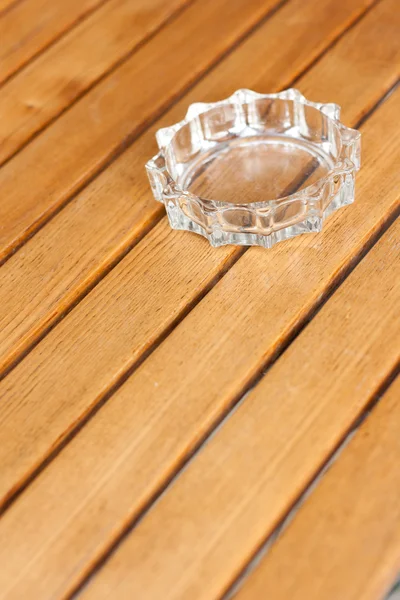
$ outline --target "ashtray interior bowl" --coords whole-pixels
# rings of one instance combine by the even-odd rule
[[[271,246],[275,242],[308,231],[318,231],[329,212],[354,200],[354,174],[359,165],[360,136],[358,132],[343,126],[339,121],[340,109],[336,104],[318,104],[309,102],[296,90],[288,90],[278,94],[262,95],[246,90],[240,90],[226,100],[212,104],[195,104],[190,107],[185,119],[176,125],[157,131],[160,153],[146,165],[155,197],[165,203],[172,227],[194,231],[203,235],[214,245],[231,243],[236,244]]]

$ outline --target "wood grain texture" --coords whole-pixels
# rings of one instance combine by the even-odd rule
[[[393,119],[399,112],[400,92],[389,99],[364,126],[365,164],[358,180],[358,203],[329,219],[324,235],[300,238],[267,252],[250,249],[132,376],[7,511],[0,524],[0,537],[7,539],[7,568],[0,585],[6,598],[17,598],[34,589],[41,598],[74,585],[151,497],[221,415],[290,331],[311,309],[335,277],[353,258],[399,200],[399,142],[393,131]],[[138,337],[150,318],[155,319],[172,305],[189,280],[198,281],[199,256],[204,252],[212,264],[200,268],[211,277],[218,258],[203,239],[189,235],[188,266],[182,259],[182,233],[167,233],[156,257],[159,233],[165,229],[163,221],[0,385],[10,410],[1,426],[9,428],[0,455],[4,476],[1,482],[3,493],[48,452],[48,448],[95,398],[100,388],[125,367],[121,359],[130,360],[133,347],[139,353]],[[343,400],[342,420],[330,437],[319,440],[328,453],[332,439],[341,433],[340,427],[354,419],[364,400],[372,394],[396,360],[395,329],[390,321],[397,308],[396,294],[373,297],[375,303],[364,306],[367,313],[378,305],[384,317],[377,327],[374,318],[367,318],[363,329],[354,323],[363,343],[343,355],[349,368],[340,379],[345,389],[354,366],[366,355],[357,372],[362,383],[352,401]],[[261,403],[283,412],[271,417],[271,430],[277,434],[297,403],[275,402],[275,396],[263,394]],[[281,435],[291,434],[305,413],[300,404]],[[226,452],[233,444],[229,442],[217,461],[214,454],[214,464],[224,470]],[[296,480],[289,503],[305,482]],[[375,344],[376,353],[368,354],[368,343]],[[173,554],[169,553],[171,567],[178,568]],[[319,376],[322,369],[310,370],[312,377]],[[163,279],[155,280],[154,264]],[[327,406],[337,406],[327,394]],[[369,338],[369,328],[380,338]],[[237,467],[232,465],[228,471],[234,476]],[[383,338],[388,350],[380,352]],[[143,268],[143,257],[152,262]],[[266,431],[262,420],[259,435]],[[298,477],[308,475],[299,468]],[[248,488],[240,484],[237,493]],[[136,273],[142,271],[141,283]],[[171,515],[171,526],[177,516]]]
[[[0,84],[31,59],[78,22],[103,3],[105,0],[70,0],[66,1],[52,0],[27,0],[11,3],[6,0],[0,8],[4,8],[4,13],[0,17]]]
[[[0,15],[11,7],[15,2],[19,1],[21,0],[0,0]]]
[[[170,2],[163,0],[111,0],[65,35],[62,39],[5,85],[1,90],[0,101],[0,113],[3,117],[0,123],[0,163],[13,154],[35,134],[80,96],[133,49],[139,43],[160,27],[163,22],[191,0],[174,0]]]
[[[353,439],[295,516],[294,520],[248,579],[244,580],[242,589],[234,597],[238,600],[273,598],[277,600],[301,600],[305,598],[312,600],[361,600],[373,600],[383,597],[400,571],[400,435],[400,379],[397,379]]]
[[[213,64],[247,32],[276,4],[277,0],[201,0],[193,3],[123,64],[103,80],[0,170],[0,191],[2,198],[0,209],[0,260],[10,254],[26,237],[30,235],[114,156],[131,142],[137,134],[145,128],[147,122],[167,108],[169,104]],[[16,177],[16,173],[23,173],[24,177]]]
[[[400,322],[396,318],[400,296],[400,220],[372,250],[283,356],[247,396],[245,400],[139,523],[79,596],[82,600],[110,598],[177,599],[209,600],[220,598],[249,559],[332,452],[399,359],[400,339]],[[263,306],[273,323],[271,304],[267,301]],[[263,598],[292,598],[268,593]],[[298,263],[296,270],[303,281],[302,268]],[[274,590],[284,583],[276,579]],[[326,598],[325,593],[310,598]],[[312,560],[308,569],[316,569]],[[285,575],[291,578],[295,568]],[[288,298],[280,297],[283,306]]]
[[[306,9],[303,0],[295,0],[279,11],[200,83],[180,102],[58,215],[3,267],[0,273],[0,304],[5,307],[0,329],[0,367],[4,370],[40,336],[44,330],[68,308],[163,212],[162,207],[154,201],[143,168],[144,162],[157,151],[153,135],[157,128],[181,119],[188,102],[214,100],[225,96],[241,85],[268,91],[289,85],[290,77],[302,71],[340,31],[339,24],[345,27],[353,20],[364,6],[361,2],[345,3],[338,12],[336,0],[325,0]],[[396,62],[392,60],[397,34],[395,27],[389,28],[382,42],[381,29],[393,20],[392,12],[393,2],[388,2],[374,10],[332,50],[339,65],[344,63],[349,43],[361,27],[367,40],[364,52],[342,70],[331,74],[332,86],[331,93],[340,102],[342,91],[346,106],[345,117],[352,120],[374,104],[385,89],[391,85],[398,71]],[[354,98],[339,83],[343,76],[362,78],[365,84]],[[301,79],[301,85],[312,87],[324,71],[325,58],[315,67],[317,75]],[[365,64],[376,64],[375,76],[371,78],[372,70],[364,78]],[[287,33],[290,44],[281,44],[283,32]],[[391,71],[382,69],[382,63],[393,65]],[[335,19],[326,16],[335,14]]]

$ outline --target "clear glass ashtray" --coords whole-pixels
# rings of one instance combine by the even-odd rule
[[[353,202],[354,196],[355,173],[360,163],[360,133],[343,125],[340,121],[340,107],[335,104],[314,103],[307,100],[298,90],[290,89],[274,94],[260,94],[247,90],[239,90],[226,100],[214,103],[197,103],[190,106],[185,118],[177,124],[158,130],[156,136],[160,152],[145,165],[154,196],[165,205],[172,228],[196,232],[206,237],[213,246],[228,244],[271,246],[275,243],[303,233],[320,231],[324,220],[334,210]]]

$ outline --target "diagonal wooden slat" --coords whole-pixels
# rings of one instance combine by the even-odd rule
[[[146,44],[137,50],[130,58],[103,80],[9,162],[0,169],[0,192],[2,199],[0,206],[0,260],[5,258],[96,174],[146,127],[146,123],[161,113],[180,94],[190,86],[244,36],[276,5],[278,0],[196,0]]]
[[[110,598],[177,599],[209,600],[220,597],[329,456],[390,373],[399,359],[400,339],[400,322],[396,318],[400,296],[400,220],[383,237],[323,308],[311,323],[217,432],[141,521],[79,595],[82,600]],[[277,589],[286,585],[278,579],[274,580],[275,585],[257,588],[265,592],[258,598],[309,598],[300,594],[280,596]],[[392,571],[400,543],[398,527],[391,550]],[[394,502],[392,490],[389,503],[393,506],[392,519],[399,515],[399,504]],[[303,281],[305,266],[296,260],[296,275]],[[297,584],[296,567],[286,574]],[[312,599],[329,597],[320,588],[321,594],[310,594]],[[270,303],[263,306],[273,316]],[[390,429],[390,439],[394,441],[394,429]],[[316,569],[312,559],[308,569]],[[236,306],[243,306],[243,296]],[[333,598],[347,598],[339,593]],[[397,434],[396,450],[400,450]],[[289,299],[280,296],[283,304]],[[311,558],[304,553],[304,562]]]
[[[323,235],[304,237],[266,252],[257,248],[248,252],[146,361],[5,513],[0,524],[0,536],[9,541],[0,560],[7,559],[7,570],[0,585],[7,598],[20,597],[29,590],[51,595],[54,590],[69,590],[133,520],[236,397],[297,324],[305,318],[337,276],[353,260],[398,203],[399,173],[393,168],[399,160],[399,144],[392,132],[400,101],[400,93],[394,94],[364,126],[365,164],[359,178],[359,202],[331,218]],[[18,473],[32,467],[32,458],[43,453],[42,440],[63,423],[70,423],[82,407],[88,382],[102,377],[121,346],[127,351],[136,345],[123,332],[148,321],[145,311],[135,316],[135,303],[151,303],[155,291],[147,285],[141,297],[128,281],[138,281],[133,272],[135,261],[126,262],[119,278],[125,283],[121,290],[110,276],[103,281],[102,303],[97,298],[100,286],[47,337],[30,356],[3,381],[2,387],[11,408],[2,425],[19,432],[17,437],[5,437],[8,447],[0,458],[7,478],[1,482],[5,491]],[[163,293],[157,310],[162,312],[164,304],[172,301],[167,274],[196,278],[200,253],[208,253],[208,245],[198,237],[190,236],[193,251],[186,254],[187,270],[181,252],[174,260],[170,245],[182,234],[168,234],[161,248],[165,266],[159,286]],[[393,354],[383,353],[359,393],[372,394],[395,361]],[[153,278],[152,262],[160,237],[147,247],[149,236],[135,249],[149,261],[144,270],[148,283]],[[82,332],[78,353],[70,350],[75,341],[63,332]],[[90,373],[90,378],[79,380],[78,359]],[[361,404],[350,404],[348,420],[354,419]],[[397,305],[388,303],[383,328]],[[74,372],[74,380],[69,384],[63,374]],[[161,237],[165,226],[155,229]],[[111,348],[109,339],[115,335],[115,343]],[[22,406],[13,411],[12,402]]]
[[[400,377],[385,394],[349,445],[295,516],[289,527],[250,577],[244,580],[242,589],[234,598],[238,600],[273,598],[277,600],[315,599],[334,600],[373,600],[383,597],[400,570],[400,435]],[[387,268],[384,275],[391,277]]]
[[[295,0],[280,10],[185,98],[64,210],[0,270],[0,303],[4,308],[0,331],[0,367],[4,370],[32,345],[55,320],[84,294],[96,281],[163,213],[163,208],[153,201],[143,167],[144,161],[155,153],[154,132],[158,127],[180,119],[189,101],[216,99],[223,97],[242,85],[267,91],[289,85],[291,74],[297,76],[338,33],[340,21],[345,28],[360,12],[360,3],[345,3],[338,12],[336,0],[325,0],[316,6],[309,4],[307,12],[303,0]],[[340,83],[344,73],[330,69],[331,90],[332,98],[339,101],[343,98],[348,119],[363,105],[362,111],[369,109],[392,83],[398,72],[399,51],[393,61],[393,49],[397,34],[393,21],[393,2],[386,2],[344,38],[333,52],[337,64],[343,63],[360,29],[365,51],[347,65],[345,72],[350,79],[363,80],[360,103]],[[371,63],[378,65],[380,76],[373,82],[366,66]],[[324,76],[325,63],[330,65],[330,53],[323,60],[315,78]],[[388,30],[383,43],[381,33],[382,26]],[[283,30],[290,42],[282,45]],[[299,11],[303,12],[301,20],[293,17]],[[308,86],[306,77],[300,84]],[[333,12],[337,21],[329,17]]]
[[[55,118],[97,81],[131,53],[134,48],[152,34],[168,19],[192,0],[175,0],[167,3],[163,0],[111,0],[66,35],[35,61],[18,74],[1,89],[0,100],[0,113],[2,117],[0,124],[0,164],[13,154],[35,134]]]
[[[0,417],[3,427],[9,430],[0,449],[3,466],[0,481],[0,487],[3,498],[18,487],[77,421],[98,402],[142,355],[188,308],[213,282],[215,276],[226,268],[236,249],[211,250],[201,238],[169,232],[166,223],[162,222],[137,246],[81,305],[68,316],[0,386],[0,393],[9,406]],[[355,250],[361,246],[396,206],[397,198],[394,188],[378,206],[363,218],[360,237],[352,238],[335,257],[340,262],[335,264],[332,275],[327,264],[327,279],[320,278],[320,294],[329,285],[336,272],[350,260]],[[312,306],[318,296],[312,296],[313,290],[305,286],[303,292]],[[371,98],[381,84],[377,75],[375,86],[369,86],[366,98]],[[243,375],[248,378],[259,365],[253,356],[250,371]],[[74,370],[74,380],[64,377],[77,362],[81,367]],[[357,103],[362,100],[358,95],[352,108],[357,119]],[[395,145],[396,141],[391,136],[388,143]],[[289,331],[296,321],[287,323]],[[150,274],[143,278],[142,268]],[[388,154],[392,157],[394,153],[389,146]],[[301,313],[304,307],[300,304],[297,309]],[[319,66],[315,71],[315,76],[319,77]],[[268,261],[268,253],[260,254]],[[363,113],[364,103],[358,110]],[[182,261],[186,254],[190,259]]]
[[[99,6],[106,0],[70,0],[66,1],[52,0],[25,0],[10,2],[6,0],[0,3],[0,57],[0,84],[8,78],[28,61],[39,53]]]

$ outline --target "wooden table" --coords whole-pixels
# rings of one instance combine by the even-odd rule
[[[400,205],[400,0],[0,0],[0,256],[3,264],[0,270],[0,503],[0,598],[10,600],[64,599],[207,600],[233,597],[239,600],[370,600],[384,597],[400,571],[400,380],[396,378],[400,349],[400,221],[395,221]],[[197,235],[170,230],[162,206],[153,200],[143,165],[156,151],[154,131],[181,118],[190,102],[220,100],[241,86],[268,93],[294,85],[313,100],[341,103],[343,122],[363,131],[363,166],[357,178],[357,202],[329,217],[322,234],[303,236],[267,249],[227,247],[215,249]]]

